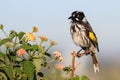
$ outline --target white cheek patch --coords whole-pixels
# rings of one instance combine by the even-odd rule
[[[87,19],[85,17],[81,20],[84,22],[87,22]]]
[[[79,21],[79,19],[77,18],[74,19],[77,21]]]

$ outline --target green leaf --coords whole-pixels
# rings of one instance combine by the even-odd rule
[[[13,70],[11,66],[7,65],[3,67],[3,69],[9,78],[11,80],[13,80]]]
[[[87,76],[83,75],[81,78],[81,80],[90,80]]]
[[[6,66],[5,65],[5,54],[1,52],[0,53],[0,67]]]
[[[30,48],[30,46],[28,44],[24,43],[22,44],[24,45],[20,46],[26,50],[29,50]]]
[[[15,61],[20,62],[22,61],[22,58],[18,57],[17,58],[16,56]]]
[[[64,67],[63,70],[67,73],[65,74],[69,74],[71,72],[71,68],[69,67]]]
[[[39,46],[37,45],[33,45],[29,48],[33,50],[37,50]]]
[[[16,80],[17,78],[21,79],[22,71],[20,67],[14,67],[14,72]]]
[[[79,76],[76,75],[73,80],[80,80]]]
[[[47,62],[45,62],[40,65],[44,67],[49,67]]]
[[[13,30],[11,30],[9,35],[9,39],[13,40],[12,39],[17,35],[17,32]]]
[[[31,61],[24,61],[22,64],[23,70],[27,75],[28,76],[28,80],[33,80],[34,78],[34,66]]]
[[[0,60],[3,61],[4,61],[4,58],[5,54],[1,52],[0,53]]]
[[[19,40],[21,40],[23,37],[25,33],[24,32],[20,32],[18,35]]]
[[[35,66],[36,74],[39,72],[41,67],[41,63],[40,58],[35,58],[33,59],[33,63]]]
[[[27,75],[26,74],[22,74],[21,77],[21,79],[19,80],[28,80],[27,77]]]
[[[49,57],[51,57],[51,54],[46,52],[45,55]]]
[[[38,74],[40,77],[44,77],[44,74],[42,72],[38,72]]]
[[[4,67],[5,65],[3,61],[0,61],[0,68]]]
[[[0,72],[0,80],[7,80],[7,76],[2,72]]]
[[[14,67],[14,69],[15,73],[20,74],[22,74],[22,70],[21,72],[20,67]]]
[[[9,59],[10,60],[15,61],[16,55],[16,53],[10,50],[9,49],[9,54],[7,54],[7,55]]]
[[[11,41],[10,40],[9,38],[4,38],[6,39],[2,39],[0,42],[0,46],[1,46],[7,42]]]

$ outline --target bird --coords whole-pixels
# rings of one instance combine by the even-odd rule
[[[83,11],[76,11],[72,12],[70,17],[68,19],[72,20],[71,21],[70,32],[73,42],[78,46],[82,48],[77,52],[77,57],[80,57],[79,54],[81,50],[85,51],[86,55],[89,55],[87,54],[91,55],[93,63],[93,68],[95,73],[100,71],[99,66],[98,60],[96,54],[98,52],[99,52],[98,40],[95,33],[94,32],[91,26],[87,20],[85,15]]]

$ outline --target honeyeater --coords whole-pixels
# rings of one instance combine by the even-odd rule
[[[85,54],[88,55],[88,54],[91,55],[93,63],[94,72],[99,72],[99,66],[98,61],[96,55],[97,50],[99,53],[98,41],[96,35],[93,30],[91,26],[87,20],[84,13],[81,11],[74,11],[68,19],[71,19],[71,24],[70,31],[72,38],[73,41],[76,45],[81,47],[82,48],[76,53],[79,54],[80,54],[80,51],[82,50],[88,53]]]

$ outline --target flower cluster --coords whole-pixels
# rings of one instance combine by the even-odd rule
[[[40,30],[38,28],[34,26],[32,29],[32,32],[38,32]]]
[[[48,41],[48,38],[46,36],[42,35],[39,36],[41,37],[36,37],[35,33],[39,31],[37,27],[33,27],[31,32],[17,32],[13,30],[8,34],[4,31],[4,27],[1,23],[0,25],[0,29],[6,37],[4,38],[0,37],[0,67],[2,71],[1,73],[0,71],[0,80],[8,80],[6,79],[15,80],[13,79],[18,80],[36,80],[36,78],[42,78],[41,77],[41,75],[38,75],[40,73],[45,74],[41,72],[42,67],[43,68],[50,68],[52,62],[57,60],[59,61],[63,61],[63,58],[61,54],[57,51],[56,50],[53,54],[56,56],[52,56],[49,52],[49,48],[50,50],[56,43],[55,41],[51,40]],[[62,70],[63,68],[63,66],[59,64],[54,67],[59,70]],[[47,43],[47,41],[49,42],[47,47],[42,43]],[[50,57],[49,59],[46,57]],[[39,40],[36,39],[38,38]],[[36,75],[34,75],[35,73]],[[44,77],[43,75],[42,77]],[[41,79],[37,79],[39,80]],[[5,50],[2,50],[3,49]]]
[[[48,41],[48,38],[46,36],[42,35],[43,36],[40,36],[41,41],[44,42]]]
[[[51,46],[53,46],[57,44],[55,41],[51,40],[50,43]]]
[[[18,56],[23,56],[26,52],[26,50],[22,48],[17,51]]]
[[[35,35],[33,33],[29,32],[25,34],[27,35],[26,36],[29,41],[35,41],[36,39]]]
[[[53,52],[53,53],[56,59],[61,60],[59,61],[63,61],[63,58],[60,52],[57,51]]]
[[[55,67],[57,70],[63,70],[64,66],[61,64],[56,64]]]

